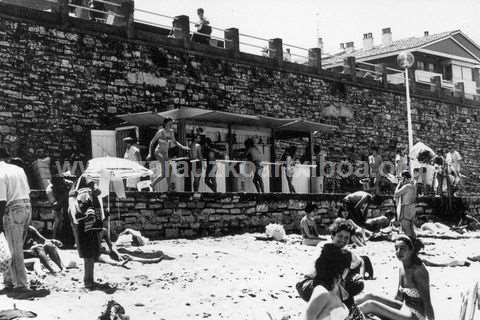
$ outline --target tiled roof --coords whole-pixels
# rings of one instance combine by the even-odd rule
[[[390,45],[386,46],[382,45],[376,46],[369,50],[360,49],[349,53],[342,52],[324,60],[322,64],[326,65],[337,64],[343,62],[344,58],[348,56],[353,56],[357,59],[372,57],[405,50],[409,49],[418,48],[423,46],[431,42],[433,42],[457,33],[460,30],[450,31],[437,34],[430,35],[422,37],[412,37],[394,41]]]

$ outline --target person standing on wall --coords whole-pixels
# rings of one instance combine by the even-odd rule
[[[124,159],[127,159],[133,161],[140,162],[141,160],[141,156],[139,148],[135,145],[136,141],[133,137],[127,137],[123,139],[123,141],[126,145],[126,149],[124,155]]]
[[[374,179],[374,184],[375,194],[378,195],[380,194],[380,188],[381,176],[380,172],[382,161],[383,161],[381,156],[378,152],[378,147],[373,145],[372,149],[372,153],[368,158],[370,169],[370,177]]]
[[[24,170],[16,165],[8,164],[7,161],[10,157],[8,151],[4,148],[0,146],[0,232],[4,232],[8,243],[12,258],[9,268],[3,275],[3,279],[5,287],[3,291],[12,292],[19,298],[28,298],[34,292],[28,288],[28,285],[24,260],[23,247],[28,227],[31,221],[32,210],[30,200],[30,188]]]
[[[193,191],[198,193],[202,171],[202,166],[203,158],[201,141],[202,137],[199,131],[192,139],[192,142],[190,148],[190,168],[189,172],[193,178]]]
[[[159,129],[153,138],[150,143],[149,149],[149,153],[147,157],[147,161],[152,159],[152,150],[156,142],[158,144],[154,150],[153,154],[156,160],[160,161],[162,166],[162,172],[152,183],[152,187],[158,183],[166,177],[168,184],[168,189],[170,190],[171,167],[169,161],[169,149],[174,146],[177,146],[189,152],[190,148],[183,145],[175,139],[175,133],[173,127],[172,129],[173,121],[171,118],[166,118],[163,123],[163,127]]]
[[[397,210],[398,218],[400,225],[401,231],[411,238],[415,240],[416,236],[414,229],[414,223],[416,212],[415,202],[416,200],[417,188],[415,182],[411,180],[411,175],[409,171],[405,171],[401,175],[402,179],[397,186],[395,191],[394,196],[397,202]]]
[[[296,146],[289,146],[285,151],[281,158],[282,164],[284,168],[285,175],[290,193],[296,193],[295,189],[292,182],[293,176],[295,171],[295,167],[296,163],[295,162],[294,157],[296,153]]]

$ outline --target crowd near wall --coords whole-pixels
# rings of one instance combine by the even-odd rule
[[[133,35],[115,27],[87,21],[58,21],[55,13],[37,12],[0,3],[0,130],[0,144],[8,146],[12,154],[32,162],[41,150],[55,161],[88,160],[91,154],[90,130],[112,128],[120,122],[114,117],[119,114],[156,110],[160,111],[183,106],[213,109],[248,114],[260,114],[277,117],[297,117],[337,125],[337,132],[317,136],[315,142],[325,150],[329,160],[358,159],[366,155],[370,146],[377,145],[384,159],[393,160],[395,147],[406,144],[407,131],[405,99],[403,90],[385,88],[358,79],[354,82],[345,77],[310,67],[247,54],[231,54],[225,50],[157,36],[139,25]],[[465,191],[476,191],[473,185],[478,185],[480,164],[480,109],[477,101],[424,97],[412,94],[412,116],[415,141],[422,141],[436,150],[457,149],[464,157]],[[146,208],[137,208],[132,199],[122,202],[120,209],[125,210],[125,223],[128,209],[135,208],[142,221],[150,217],[154,221],[183,221],[184,217],[193,217],[198,210],[227,210],[203,216],[202,221],[215,221],[217,216],[224,224],[228,215],[231,228],[259,224],[242,219],[247,216],[244,210],[251,210],[252,215],[261,220],[269,214],[272,218],[282,216],[288,226],[297,220],[299,209],[291,208],[288,201],[280,201],[286,208],[274,209],[258,216],[257,204],[247,205],[248,209],[237,208],[234,202],[232,208],[210,209],[208,199],[201,204],[189,201],[177,200],[184,207],[164,208],[159,198],[151,199],[140,194],[136,200]],[[233,197],[243,206],[242,195]],[[179,235],[189,235],[179,229]],[[330,206],[321,205],[327,211]]]

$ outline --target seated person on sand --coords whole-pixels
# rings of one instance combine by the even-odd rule
[[[368,294],[361,298],[355,300],[359,307],[360,311],[365,314],[372,314],[379,317],[394,320],[421,320],[426,319],[431,320],[435,319],[430,297],[429,273],[422,262],[417,255],[422,246],[420,240],[410,238],[405,235],[401,235],[396,238],[395,245],[395,250],[396,256],[400,262],[398,291],[394,299],[387,297],[372,294]]]
[[[313,280],[314,289],[307,305],[304,320],[322,320],[345,319],[349,316],[349,310],[342,300],[347,294],[341,286],[343,275],[346,273],[351,262],[351,255],[345,251],[335,246],[327,246],[323,248],[320,256],[315,263],[315,276]]]
[[[41,266],[40,269],[36,259],[37,257],[42,265],[48,269],[48,271],[54,274],[58,271],[63,271],[64,267],[58,252],[58,248],[63,246],[62,242],[54,239],[48,239],[42,236],[36,228],[32,226],[29,226],[24,244],[24,258],[28,259],[27,264],[33,264],[33,268],[37,274],[41,274]]]
[[[316,205],[309,203],[305,208],[305,216],[301,219],[300,224],[301,231],[303,239],[303,245],[307,245],[315,246],[323,239],[319,237],[319,233],[316,224],[315,220],[313,218],[315,215],[317,209]]]

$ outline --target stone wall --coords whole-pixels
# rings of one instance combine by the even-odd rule
[[[304,209],[308,200],[319,206],[318,214],[315,218],[319,227],[325,231],[337,216],[340,202],[344,195],[339,194],[317,195],[240,194],[151,193],[127,192],[127,198],[123,200],[116,200],[113,193],[110,206],[111,210],[112,231],[117,234],[126,228],[133,228],[154,239],[186,237],[215,236],[246,232],[264,232],[266,224],[273,223],[281,223],[287,232],[300,232],[299,225],[300,220],[305,214]],[[36,192],[32,195],[33,213],[33,225],[47,234],[51,231],[53,222],[53,214],[43,192]],[[377,216],[386,210],[393,210],[391,203],[387,201],[384,205],[372,208],[370,212],[370,216]],[[108,206],[105,200],[104,207]]]
[[[55,160],[86,160],[91,155],[90,130],[110,128],[118,123],[114,115],[125,113],[167,109],[184,106],[214,109],[250,114],[263,114],[278,117],[299,117],[338,125],[338,132],[320,136],[315,143],[320,144],[327,151],[329,161],[346,157],[354,161],[364,157],[370,145],[377,145],[385,159],[393,159],[393,150],[399,143],[406,144],[406,110],[403,90],[360,80],[352,82],[345,76],[304,66],[241,53],[234,55],[222,49],[167,38],[156,33],[153,28],[135,24],[135,38],[127,38],[123,29],[82,20],[71,19],[60,24],[55,14],[24,9],[14,9],[10,6],[0,3],[0,144],[10,146],[13,154],[32,161],[41,148]],[[412,100],[414,139],[425,142],[436,150],[454,148],[462,154],[465,160],[466,190],[475,190],[479,180],[480,156],[480,112],[478,102],[420,96],[417,92]]]

